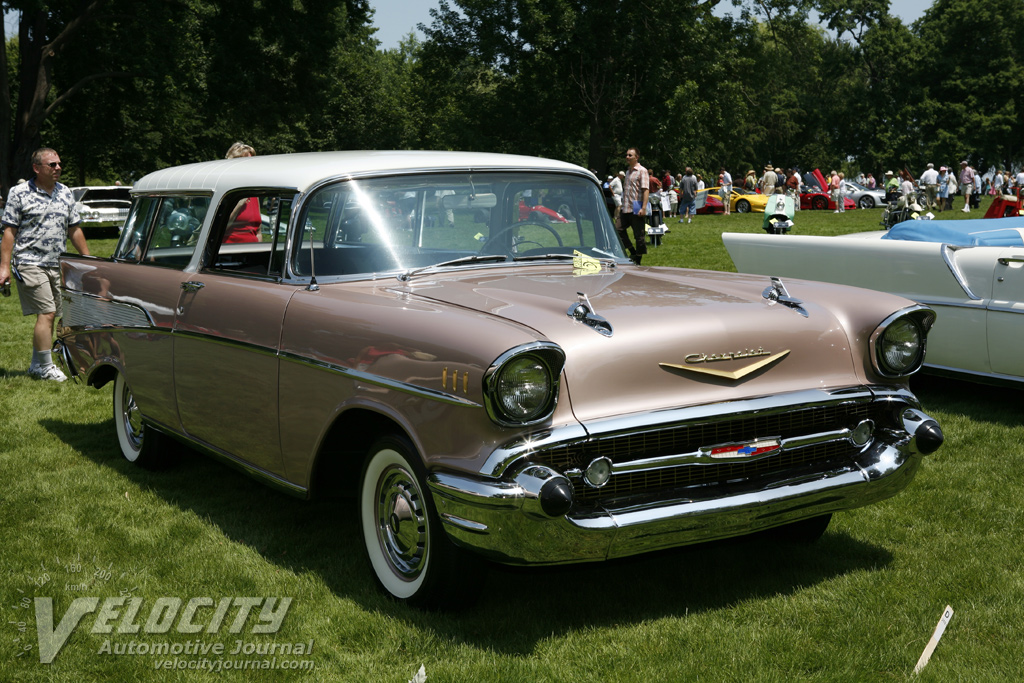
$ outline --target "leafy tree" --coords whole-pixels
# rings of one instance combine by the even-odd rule
[[[423,89],[433,91],[440,111],[426,122],[426,138],[446,146],[473,144],[476,148],[530,153],[569,159],[603,171],[611,158],[618,159],[627,144],[653,150],[664,127],[666,93],[672,92],[672,77],[715,55],[687,55],[687,45],[704,30],[698,20],[713,4],[687,0],[675,3],[625,3],[611,0],[455,0],[455,6],[442,0],[431,27],[421,27],[427,37],[422,53],[420,72]]]
[[[918,114],[923,149],[926,154],[953,162],[959,159],[970,159],[980,170],[995,165],[1005,168],[1024,164],[1024,128],[1020,125],[1024,112],[1024,63],[1021,59],[1021,50],[1024,45],[1024,3],[995,0],[938,0],[915,25],[923,55],[916,76],[926,95]]]

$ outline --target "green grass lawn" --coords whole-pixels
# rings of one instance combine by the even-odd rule
[[[611,563],[540,569],[493,569],[478,604],[458,614],[421,613],[379,596],[363,560],[352,500],[299,502],[201,456],[187,455],[170,471],[144,472],[122,459],[114,439],[110,390],[31,381],[26,375],[31,325],[12,298],[0,300],[0,482],[0,610],[0,681],[204,681],[209,680],[408,681],[423,664],[430,683],[474,681],[637,681],[904,681],[911,673],[947,603],[956,612],[920,681],[1009,681],[1024,678],[1024,553],[1021,549],[1024,453],[1021,392],[921,377],[913,387],[948,438],[905,492],[878,505],[836,515],[827,535],[812,546],[780,546],[763,537],[696,546]],[[120,624],[162,624],[159,598],[293,598],[278,632],[255,634],[256,612],[230,633],[234,610],[214,632],[182,633],[176,619],[165,633],[117,633]],[[244,646],[314,642],[311,654],[277,656],[276,664],[312,662],[313,670],[210,671],[156,669],[173,655],[115,653],[112,647],[222,645],[229,654],[239,640]],[[701,216],[691,225],[677,225],[643,263],[733,270],[719,235],[725,230],[760,232],[761,215]],[[138,619],[85,614],[51,664],[40,664],[33,598],[52,597],[55,630],[76,597],[142,598]],[[795,233],[829,235],[876,229],[881,211],[798,212]],[[208,625],[214,608],[198,610],[192,623]],[[272,655],[225,656],[225,661],[272,660]],[[110,253],[113,242],[93,241],[94,253]],[[180,654],[185,665],[201,656]]]

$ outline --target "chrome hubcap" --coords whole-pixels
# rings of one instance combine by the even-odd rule
[[[414,580],[424,569],[428,544],[428,533],[426,513],[420,493],[411,474],[401,468],[392,467],[381,475],[377,489],[377,525],[379,542],[393,570],[405,580]]]
[[[137,406],[129,386],[125,382],[122,393],[122,413],[126,436],[132,447],[136,451],[140,450],[143,440],[143,424],[140,411]]]

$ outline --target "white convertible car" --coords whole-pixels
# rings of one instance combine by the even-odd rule
[[[739,272],[847,284],[901,295],[932,307],[939,316],[928,338],[926,370],[989,383],[1024,383],[1024,352],[1020,351],[1024,330],[1024,216],[1000,219],[903,222],[889,230],[832,237],[724,233],[723,240]],[[787,278],[786,284],[792,297],[800,299],[802,285]]]

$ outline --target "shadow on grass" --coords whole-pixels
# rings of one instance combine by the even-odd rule
[[[921,373],[914,376],[911,381],[912,389],[921,401],[926,410],[936,410],[963,415],[980,422],[1011,427],[1020,426],[1024,420],[1020,408],[1021,402],[1024,397],[1024,383],[1019,387],[990,385],[950,378],[933,374]]]
[[[579,629],[612,626],[718,610],[746,600],[787,595],[842,574],[882,569],[893,560],[888,550],[833,530],[812,546],[775,542],[765,534],[669,550],[608,562],[566,566],[530,568],[492,566],[477,604],[453,614],[423,613],[390,600],[377,591],[363,555],[354,499],[303,501],[278,492],[230,468],[183,448],[179,463],[169,469],[152,473],[124,461],[115,443],[113,420],[87,426],[60,420],[42,420],[42,425],[78,452],[103,467],[109,468],[172,505],[215,525],[229,540],[255,549],[269,563],[296,573],[315,572],[335,595],[352,600],[369,611],[387,615],[452,640],[501,653],[528,654],[545,638]]]

